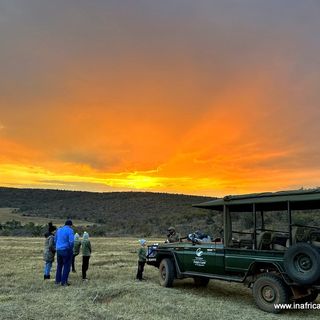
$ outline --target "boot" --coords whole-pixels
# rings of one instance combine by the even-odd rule
[[[48,276],[46,275],[44,275],[44,280],[48,279]]]

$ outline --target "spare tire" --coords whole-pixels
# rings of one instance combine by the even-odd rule
[[[307,243],[299,243],[289,247],[284,256],[284,264],[286,271],[288,275],[291,279],[299,284],[304,285],[309,285],[315,283],[320,277],[320,254],[316,248],[311,245]]]

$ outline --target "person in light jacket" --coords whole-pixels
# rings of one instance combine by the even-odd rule
[[[76,272],[75,267],[75,259],[78,254],[79,256],[80,251],[81,243],[80,237],[78,233],[77,232],[74,236],[74,244],[73,251],[72,268],[72,272]]]
[[[55,237],[56,228],[50,221],[49,225],[48,230],[45,235],[44,253],[43,256],[45,262],[44,269],[44,280],[46,280],[50,279],[50,274],[53,262],[54,262],[54,258],[56,250],[55,247],[55,241],[54,237]]]
[[[89,267],[89,262],[92,250],[91,245],[89,238],[89,234],[86,232],[83,233],[82,248],[82,278],[84,281],[88,280],[87,275],[87,271]]]

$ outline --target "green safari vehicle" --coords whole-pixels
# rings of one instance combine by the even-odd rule
[[[153,245],[148,247],[147,264],[152,265],[159,268],[159,277],[161,286],[172,287],[175,279],[193,278],[196,285],[205,286],[213,279],[242,283],[251,288],[256,305],[261,309],[268,312],[278,313],[282,310],[279,304],[292,304],[312,302],[316,299],[320,289],[320,189],[302,190],[261,193],[226,197],[194,205],[195,207],[212,210],[212,215],[221,216],[223,236],[205,241],[191,237],[178,242]]]

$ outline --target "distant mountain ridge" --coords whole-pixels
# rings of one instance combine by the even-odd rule
[[[192,208],[193,204],[215,199],[211,197],[196,196],[179,194],[156,193],[150,192],[118,192],[102,193],[78,191],[72,191],[41,189],[23,189],[0,187],[0,207],[6,207],[19,208],[17,212],[27,215],[51,218],[70,218],[91,221],[102,225],[101,230],[104,230],[105,234],[119,235],[123,234],[130,235],[159,235],[164,233],[169,225],[174,225],[182,233],[186,233],[195,229],[205,229],[213,223],[212,213],[208,210],[203,210],[196,208]]]

